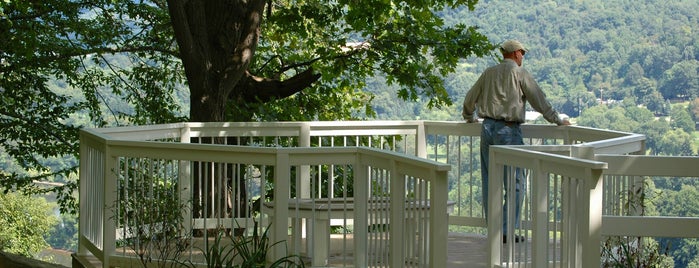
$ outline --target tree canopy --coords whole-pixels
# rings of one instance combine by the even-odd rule
[[[16,193],[0,194],[0,230],[0,250],[29,257],[33,257],[49,246],[44,236],[58,220],[52,213],[52,209],[46,201],[42,199],[38,199]]]
[[[0,97],[4,108],[0,115],[0,137],[3,151],[12,157],[17,165],[35,174],[2,171],[0,180],[5,189],[39,190],[31,183],[36,180],[68,181],[65,186],[50,189],[58,193],[64,208],[74,208],[70,194],[77,184],[67,178],[76,171],[76,163],[56,169],[43,164],[51,159],[77,159],[77,131],[82,127],[158,123],[188,120],[204,121],[291,120],[328,120],[352,118],[360,114],[374,115],[368,104],[373,96],[362,91],[366,78],[377,75],[385,77],[388,83],[399,87],[398,97],[409,100],[425,97],[433,107],[451,104],[451,99],[444,86],[443,76],[453,71],[459,60],[466,57],[484,55],[492,50],[492,44],[473,27],[462,24],[445,24],[438,12],[448,8],[475,8],[476,0],[445,0],[426,2],[346,1],[238,1],[206,0],[102,1],[47,0],[42,2],[0,1],[0,36],[0,63]],[[190,98],[190,105],[180,105],[179,97]]]
[[[178,1],[168,1],[172,23],[191,91],[190,119],[197,121],[247,120],[251,118],[273,120],[302,120],[348,118],[355,112],[365,109],[370,97],[361,92],[367,77],[378,75],[386,78],[388,83],[399,85],[398,97],[412,101],[422,96],[427,98],[431,106],[441,106],[452,102],[444,87],[443,76],[453,71],[459,59],[471,56],[481,56],[489,52],[493,46],[474,28],[462,24],[446,25],[437,12],[446,8],[467,7],[472,10],[477,1],[389,2],[379,1]],[[281,105],[286,108],[296,107],[299,112],[281,117],[279,113],[267,113],[267,103],[285,98],[299,92],[303,92],[289,99],[293,106]],[[206,111],[217,106],[216,112]]]

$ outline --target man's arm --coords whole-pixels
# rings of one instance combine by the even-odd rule
[[[565,120],[560,118],[558,113],[555,111],[550,103],[547,99],[545,93],[541,89],[538,84],[533,77],[529,72],[522,68],[522,89],[525,96],[532,107],[533,108],[540,113],[541,113],[544,118],[551,123],[559,125],[570,125],[570,123],[566,118]]]
[[[483,76],[482,74],[476,82],[467,93],[464,99],[462,107],[462,115],[463,119],[470,123],[474,123],[478,121],[475,115],[476,111],[476,104],[481,92],[483,81]]]

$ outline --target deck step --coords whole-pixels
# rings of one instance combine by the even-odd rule
[[[72,268],[99,268],[103,267],[102,263],[98,258],[93,255],[89,254],[90,255],[80,255],[76,253],[72,253],[74,254],[71,254],[72,258]]]

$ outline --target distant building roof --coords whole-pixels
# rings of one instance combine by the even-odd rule
[[[534,111],[526,111],[525,114],[525,121],[528,122],[534,121],[538,119],[542,115],[538,112]],[[566,114],[561,113],[560,115],[559,113],[559,118],[564,119],[569,119],[570,117]]]
[[[540,117],[542,115],[538,112],[532,111],[526,111],[525,116],[525,121],[533,121]]]

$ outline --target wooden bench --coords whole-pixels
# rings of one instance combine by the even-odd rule
[[[354,212],[354,198],[320,198],[316,199],[290,199],[288,204],[289,218],[306,220],[306,232],[298,230],[300,226],[292,225],[292,243],[299,244],[303,237],[310,233],[312,239],[307,241],[307,252],[312,253],[312,266],[326,266],[328,262],[330,227],[344,225],[345,221],[349,224],[353,222]],[[405,235],[414,234],[419,226],[426,226],[429,230],[429,212],[430,206],[429,201],[412,201],[406,201],[405,210],[407,215],[404,228]],[[390,204],[388,198],[381,198],[377,199],[370,199],[367,207],[370,224],[388,224],[390,216]],[[265,212],[273,218],[273,202],[265,202]],[[447,202],[447,213],[451,213],[455,204],[454,200]],[[407,218],[411,215],[418,215],[418,218]]]

